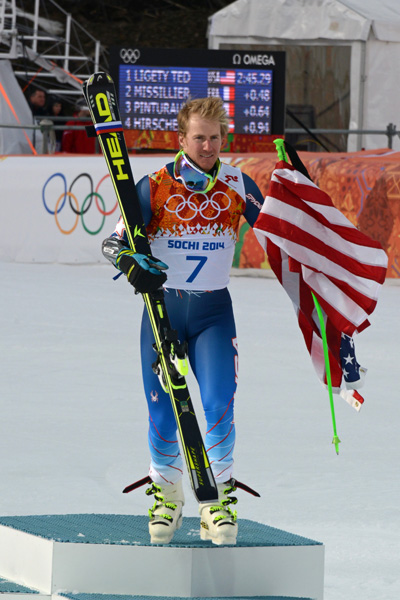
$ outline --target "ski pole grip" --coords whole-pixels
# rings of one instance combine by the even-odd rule
[[[285,162],[288,162],[287,157],[285,150],[284,143],[285,143],[283,139],[279,138],[274,140],[273,139],[274,145],[275,144],[278,155],[279,160],[281,160]]]

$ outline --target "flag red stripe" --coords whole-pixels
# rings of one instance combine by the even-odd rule
[[[361,307],[367,314],[372,314],[376,307],[377,301],[376,299],[372,299],[367,297],[353,288],[347,283],[329,276],[330,281],[336,285],[341,291],[344,295],[348,297]]]
[[[293,224],[273,216],[261,212],[257,225],[257,229],[263,229],[270,234],[274,234],[290,241],[294,241],[305,248],[319,254],[323,257],[327,258],[332,262],[345,269],[352,274],[364,278],[383,283],[385,279],[386,269],[382,267],[364,264],[353,258],[347,253],[342,252],[339,248],[334,248],[328,245],[319,237],[307,232]],[[308,254],[308,260],[304,263],[311,267],[315,265],[316,258]],[[307,255],[306,251],[303,255]]]
[[[326,383],[326,376],[319,320],[312,295],[314,293],[323,312],[328,345],[332,384],[335,389],[340,388],[342,377],[340,357],[341,333],[346,333],[351,336],[356,330],[360,331],[369,325],[367,317],[376,307],[378,291],[386,276],[387,258],[379,243],[357,230],[351,222],[335,208],[329,196],[289,164],[281,161],[277,165],[271,179],[268,195],[254,227],[257,237],[266,251],[272,269],[287,292],[295,307],[300,328],[314,365],[321,380]]]
[[[314,292],[321,307],[326,314],[329,315],[329,319],[328,323],[334,326],[340,333],[343,332],[350,336],[352,336],[357,329],[358,332],[358,326],[361,329],[365,329],[367,321],[369,320],[365,319],[360,326],[354,324],[341,313],[334,308],[326,299]]]
[[[332,205],[332,201],[328,194],[319,188],[288,163],[281,162],[276,165],[273,176],[279,179],[287,189],[298,195],[302,198],[314,204],[319,204],[328,206]]]
[[[299,210],[318,220],[321,224],[339,235],[349,242],[372,248],[381,249],[380,244],[359,230],[348,220],[348,226],[330,223],[327,218],[316,209],[303,202],[303,198],[311,202],[311,200],[305,198],[301,194],[301,190],[287,188],[285,185],[286,181],[281,179],[281,184],[271,180],[270,189],[268,195],[281,201],[286,204]],[[311,188],[311,192],[317,197],[321,193],[325,195],[321,190],[315,188]],[[314,198],[314,204],[322,204],[325,206],[329,205],[337,210],[330,199],[329,202],[317,203]],[[298,184],[302,189],[310,186],[302,186]],[[347,220],[342,214],[343,220]],[[283,212],[285,207],[282,207]]]

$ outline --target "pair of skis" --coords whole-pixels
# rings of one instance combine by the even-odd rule
[[[165,389],[169,394],[176,420],[182,448],[194,494],[198,502],[214,501],[218,499],[218,492],[209,462],[185,378],[187,368],[186,347],[178,341],[176,330],[172,330],[165,304],[163,288],[154,293],[142,295],[144,300],[154,335],[157,358],[152,368],[158,375]],[[140,207],[123,132],[115,88],[112,78],[106,73],[100,72],[92,75],[83,85],[83,93],[91,114],[93,125],[106,161],[114,187],[131,249],[139,253],[151,256],[150,246]]]

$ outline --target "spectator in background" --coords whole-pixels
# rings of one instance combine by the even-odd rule
[[[47,97],[45,91],[37,88],[33,88],[28,95],[28,103],[31,110],[33,116],[48,116],[47,105]]]
[[[57,119],[64,116],[64,108],[62,100],[56,96],[52,96],[49,101],[48,111],[48,115],[51,120],[55,116],[58,118],[53,120],[55,126],[65,125],[67,119],[61,120]],[[63,129],[55,129],[56,146],[55,151],[60,153],[61,148],[63,133]]]
[[[95,153],[96,148],[95,144],[97,139],[87,137],[85,129],[72,129],[63,131],[61,150],[64,152],[82,154],[91,154]],[[86,118],[88,120],[71,120],[66,123],[66,126],[79,126],[92,125],[89,110],[84,100],[80,100],[76,106],[76,111],[73,117]]]

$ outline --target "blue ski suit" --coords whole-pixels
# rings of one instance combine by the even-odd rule
[[[208,193],[188,191],[185,186],[173,177],[173,163],[169,163],[159,171],[140,180],[137,186],[142,211],[153,254],[169,266],[165,288],[165,300],[172,328],[177,329],[179,340],[187,342],[189,363],[198,383],[206,422],[205,445],[216,482],[225,482],[233,476],[233,454],[235,441],[234,405],[238,372],[238,349],[232,303],[227,287],[240,220],[243,215],[252,227],[264,202],[261,192],[253,180],[235,167],[222,163],[216,184]],[[143,382],[149,411],[149,430],[148,437],[151,460],[149,475],[157,484],[174,483],[181,479],[183,466],[177,436],[176,424],[169,396],[164,391],[151,366],[156,357],[153,348],[154,338],[146,309],[144,309],[141,330],[141,351]],[[124,225],[121,218],[112,236],[127,241]]]

